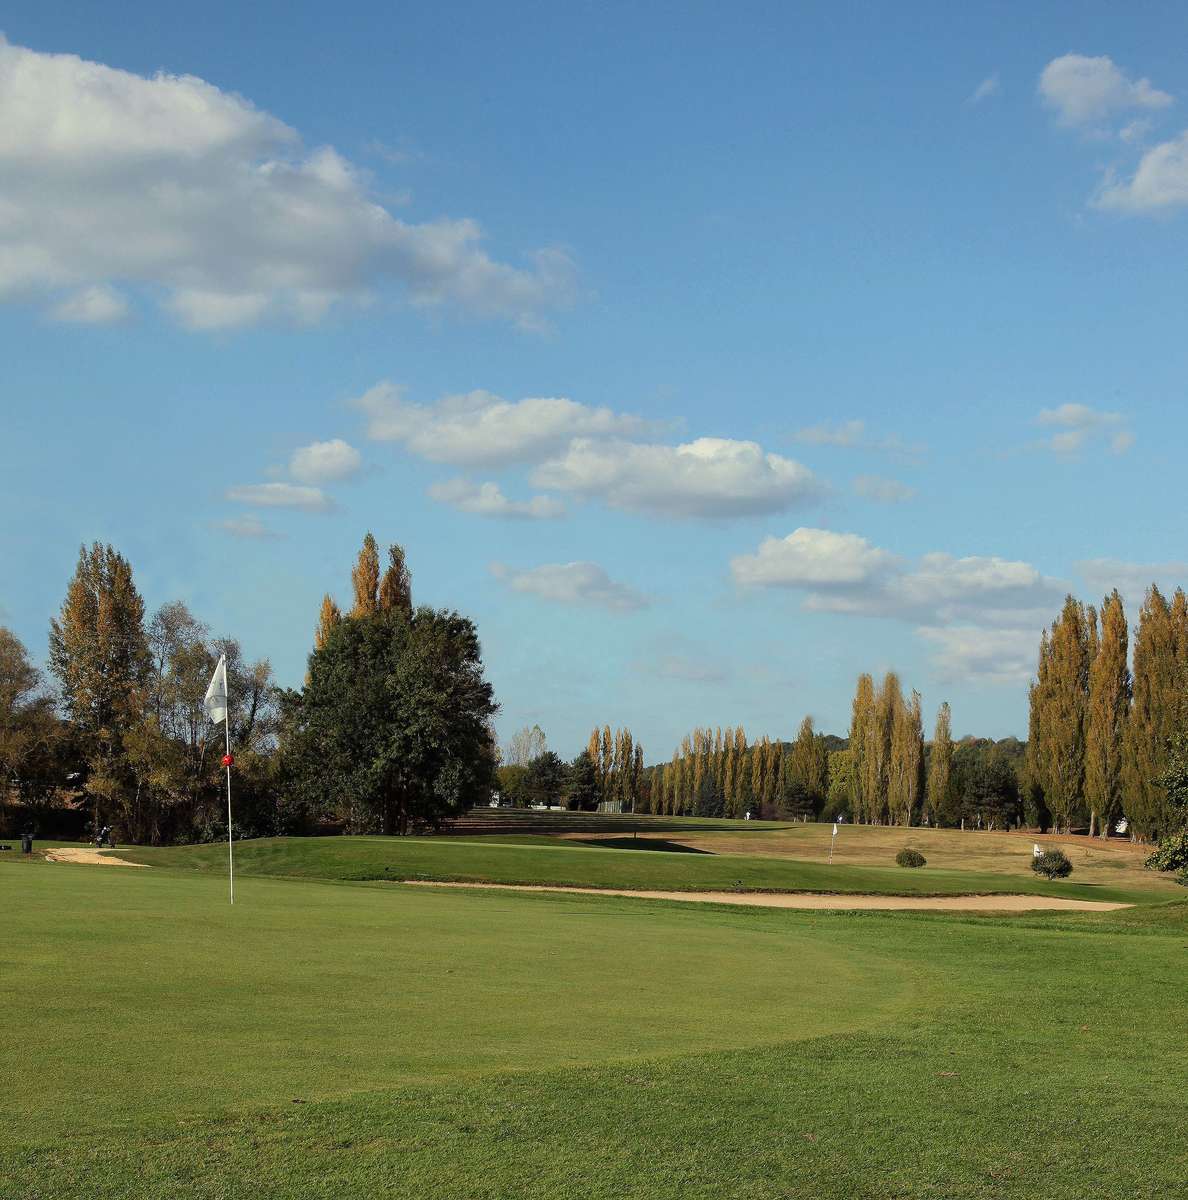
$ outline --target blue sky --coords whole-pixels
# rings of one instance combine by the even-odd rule
[[[1039,632],[1068,590],[1093,601],[1116,583],[1136,610],[1147,580],[1174,587],[1188,577],[1177,488],[1186,430],[1183,259],[1188,187],[1188,80],[1183,6],[1049,5],[941,5],[589,4],[123,7],[18,3],[5,7],[0,48],[0,345],[4,414],[0,459],[0,615],[39,657],[81,541],[110,540],[130,557],[149,607],[177,598],[298,684],[323,591],[345,598],[350,563],[364,531],[406,544],[418,601],[455,607],[476,619],[502,710],[500,734],[538,721],[561,753],[576,753],[593,723],[629,724],[656,761],[695,723],[791,737],[804,713],[843,733],[856,673],[896,668],[931,710],[949,699],[958,733],[1024,734],[1027,678]]]

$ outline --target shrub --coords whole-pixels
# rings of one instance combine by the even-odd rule
[[[1188,871],[1188,831],[1184,831],[1162,839],[1155,850],[1145,861],[1145,868],[1162,871]]]
[[[901,867],[910,868],[918,868],[926,865],[926,860],[921,852],[913,848],[908,847],[901,850],[896,856],[895,862]]]
[[[1031,865],[1033,871],[1044,876],[1050,880],[1066,877],[1072,873],[1072,864],[1065,854],[1058,850],[1049,850],[1038,856],[1033,858]]]

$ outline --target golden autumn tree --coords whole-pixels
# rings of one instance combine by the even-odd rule
[[[1111,825],[1121,810],[1123,755],[1131,688],[1128,664],[1128,629],[1121,596],[1116,590],[1102,602],[1101,626],[1097,649],[1090,666],[1087,719],[1086,723],[1084,793],[1090,812],[1090,832],[1108,838]]]

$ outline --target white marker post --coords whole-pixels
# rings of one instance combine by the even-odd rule
[[[831,840],[831,846],[829,859],[829,863],[831,866],[833,859],[835,841],[838,833],[838,823],[835,821],[833,825]]]
[[[221,655],[204,698],[204,708],[210,721],[217,724],[221,719],[225,726],[225,754],[222,761],[226,770],[227,788],[228,841],[230,904],[234,904],[233,849],[231,791],[231,769],[234,761],[231,753],[229,731],[229,702],[227,685],[225,656]]]

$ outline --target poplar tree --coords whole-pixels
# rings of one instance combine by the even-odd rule
[[[941,814],[945,811],[951,779],[953,751],[951,728],[951,711],[947,701],[939,707],[928,769],[926,808],[930,824],[939,825]]]
[[[400,611],[409,619],[412,615],[413,609],[410,574],[405,559],[405,553],[402,546],[396,544],[389,547],[389,564],[378,587],[378,609],[383,612]]]
[[[349,615],[353,618],[371,617],[380,609],[378,596],[380,577],[378,546],[372,533],[368,532],[365,537],[351,576],[354,596],[354,603]]]
[[[314,646],[315,652],[323,648],[331,632],[338,624],[342,618],[340,609],[328,592],[323,598],[317,627],[315,633]]]
[[[129,782],[129,770],[124,751],[124,737],[139,716],[141,693],[152,663],[144,626],[144,603],[134,584],[131,565],[109,545],[95,543],[90,548],[80,547],[79,558],[58,618],[52,619],[49,643],[49,666],[61,685],[62,703],[79,736],[87,762],[89,777],[87,786],[94,799],[93,819],[98,828],[100,796],[114,801]]]
[[[1088,702],[1089,665],[1091,646],[1096,637],[1089,624],[1091,612],[1070,595],[1066,599],[1061,615],[1052,626],[1048,646],[1048,679],[1040,715],[1040,746],[1045,776],[1045,798],[1057,828],[1069,830],[1083,799],[1085,768],[1085,725]]]
[[[894,672],[888,672],[874,697],[864,739],[863,788],[868,823],[879,824],[886,819],[888,811],[888,788],[892,732],[896,715],[903,702],[899,678]]]
[[[923,739],[920,694],[913,690],[910,701],[896,703],[891,714],[892,727],[888,767],[888,807],[890,819],[899,825],[910,826],[919,801],[923,761]]]
[[[1127,664],[1128,630],[1121,597],[1116,589],[1102,602],[1099,644],[1090,668],[1087,723],[1085,738],[1085,797],[1090,809],[1090,836],[1095,832],[1108,839],[1111,825],[1121,809],[1123,752],[1130,698],[1130,675]]]
[[[1124,738],[1123,808],[1135,835],[1143,839],[1155,838],[1170,830],[1172,822],[1161,780],[1166,770],[1169,741],[1179,728],[1183,716],[1181,709],[1184,684],[1184,603],[1179,592],[1171,606],[1156,586],[1151,586],[1140,614],[1133,651],[1133,700]]]
[[[855,821],[864,822],[868,808],[866,789],[867,784],[866,761],[868,728],[873,715],[874,693],[872,676],[864,673],[858,679],[852,707],[849,747],[852,757],[852,779],[851,812]]]

